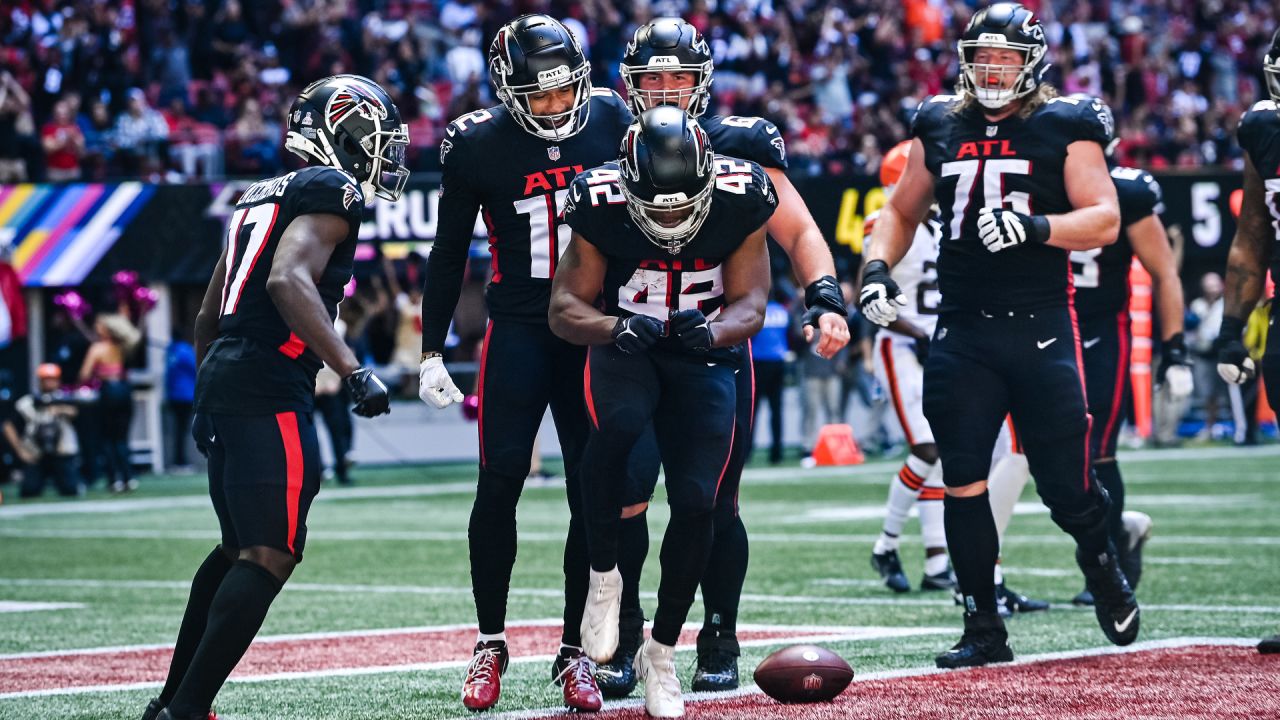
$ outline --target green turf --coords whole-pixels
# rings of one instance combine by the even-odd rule
[[[360,470],[360,489],[383,488],[394,496],[359,498],[328,487],[312,510],[306,560],[278,600],[262,632],[268,634],[400,627],[474,622],[465,539],[474,471],[467,465]],[[174,641],[192,571],[216,541],[216,520],[207,504],[193,499],[188,506],[122,512],[0,516],[0,600],[81,602],[83,609],[0,614],[0,654]],[[1157,523],[1139,596],[1144,605],[1142,639],[1199,636],[1257,637],[1280,629],[1279,535],[1274,520],[1280,508],[1280,453],[1208,460],[1183,457],[1123,463],[1130,508],[1148,511]],[[822,519],[834,509],[882,505],[893,466],[880,464],[848,471],[753,468],[742,492],[742,509],[753,541],[742,623],[960,627],[957,610],[937,595],[892,596],[876,584],[866,559],[880,519]],[[458,699],[460,669],[227,685],[216,704],[222,718],[316,718],[451,717],[463,715]],[[567,520],[562,487],[526,488],[519,511],[521,542],[510,605],[511,621],[558,617],[562,539]],[[1005,548],[1009,584],[1024,593],[1065,604],[1081,587],[1069,541],[1043,513],[1016,516]],[[0,700],[0,718],[135,718],[153,691],[142,690]],[[1027,654],[1105,645],[1091,612],[1059,607],[1045,614],[1018,618],[1009,625],[1015,652]],[[954,641],[952,634],[833,644],[860,671],[931,666],[933,655]],[[560,701],[542,662],[512,665],[499,709],[556,708]],[[90,497],[103,502],[202,495],[200,477],[146,479],[140,491],[126,498]],[[660,492],[650,519],[655,544],[645,573],[646,609],[651,616],[658,577],[656,550],[666,519]],[[923,562],[914,520],[902,547],[909,578],[917,583]],[[396,592],[328,592],[307,585],[397,586]],[[745,676],[771,648],[750,648],[741,661]],[[692,655],[685,653],[679,662],[691,671]],[[1022,500],[1035,501],[1030,487]]]

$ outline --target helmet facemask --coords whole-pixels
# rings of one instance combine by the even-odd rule
[[[971,95],[985,108],[996,110],[1006,107],[1015,100],[1027,96],[1038,88],[1041,75],[1046,66],[1042,65],[1046,49],[1043,45],[1009,42],[1004,36],[993,33],[988,37],[958,42],[961,70],[960,89],[962,93]],[[979,48],[1017,51],[1023,55],[1021,66],[992,63],[973,63]],[[992,88],[989,81],[994,77],[1002,79],[1007,74],[1016,74],[1016,80],[1006,89],[1001,82]]]
[[[651,59],[649,66],[632,66],[625,63],[620,64],[620,71],[628,96],[628,101],[633,111],[637,115],[651,108],[664,105],[678,107],[684,110],[692,117],[697,118],[704,114],[710,102],[710,87],[712,83],[713,67],[711,61],[700,64],[687,64],[656,62],[676,58],[659,56]],[[648,90],[639,88],[642,76],[649,73],[682,73],[694,74],[697,79],[692,87]]]
[[[547,140],[564,140],[578,133],[586,126],[589,116],[589,104],[592,87],[590,79],[590,64],[585,61],[572,70],[568,65],[561,65],[551,70],[540,72],[538,82],[519,86],[511,86],[496,80],[505,76],[500,61],[491,62],[491,73],[498,88],[498,96],[519,125],[528,132]],[[574,101],[568,110],[551,114],[537,114],[533,112],[530,100],[531,95],[559,89],[573,87]]]
[[[1270,54],[1264,58],[1263,72],[1269,95],[1273,102],[1280,104],[1280,52],[1276,52],[1274,55]]]

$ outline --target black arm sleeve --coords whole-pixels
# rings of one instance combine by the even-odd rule
[[[422,301],[422,351],[442,351],[461,290],[473,229],[482,200],[465,173],[466,163],[461,142],[455,142],[451,152],[441,150],[444,167],[443,182],[439,203],[436,239],[427,260]],[[453,142],[447,138],[442,143]]]

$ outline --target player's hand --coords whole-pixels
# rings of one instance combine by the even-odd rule
[[[1214,344],[1218,355],[1217,371],[1224,381],[1233,384],[1240,385],[1256,377],[1256,367],[1242,341],[1245,325],[1242,319],[1227,315],[1222,320],[1219,334]]]
[[[905,307],[907,300],[891,277],[888,266],[883,260],[874,260],[867,263],[864,269],[862,287],[859,302],[861,312],[869,320],[878,325],[886,327],[896,319],[900,308]]]
[[[714,338],[708,319],[699,309],[688,309],[675,312],[669,320],[669,326],[670,334],[678,339],[684,348],[702,353],[713,348]]]
[[[1000,208],[984,208],[979,211],[977,225],[979,235],[987,250],[993,253],[1029,242],[1046,243],[1049,238],[1049,222],[1044,216],[1032,216]]]
[[[1157,371],[1156,382],[1157,386],[1167,386],[1171,397],[1176,400],[1189,397],[1194,388],[1194,380],[1183,333],[1177,333],[1162,344],[1160,364]]]
[[[806,288],[805,293],[806,310],[803,316],[803,332],[806,342],[812,342],[816,331],[820,336],[819,342],[815,350],[818,355],[828,359],[832,357],[849,342],[850,337],[847,321],[848,310],[845,306],[843,292],[834,277],[824,276]]]
[[[369,418],[384,414],[389,413],[389,393],[387,388],[371,369],[361,367],[343,380],[355,404],[353,411],[356,415]]]
[[[420,365],[419,380],[420,378],[419,396],[423,402],[438,409],[442,409],[455,402],[462,402],[465,396],[456,386],[444,365],[442,357],[437,355],[423,360]]]
[[[663,322],[649,315],[634,315],[629,317],[619,318],[612,332],[612,337],[616,346],[623,351],[629,354],[641,353],[647,351],[663,333]]]
[[[913,340],[912,344],[912,348],[921,367],[925,365],[930,349],[930,336],[923,336]]]

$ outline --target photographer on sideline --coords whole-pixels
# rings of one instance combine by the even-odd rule
[[[75,460],[78,454],[78,440],[72,423],[78,412],[75,399],[61,389],[61,370],[57,364],[45,363],[37,368],[38,392],[21,397],[15,404],[14,413],[2,423],[4,435],[24,464],[20,495],[23,499],[42,495],[46,484],[51,478],[61,496],[82,496],[85,490],[75,472]]]

